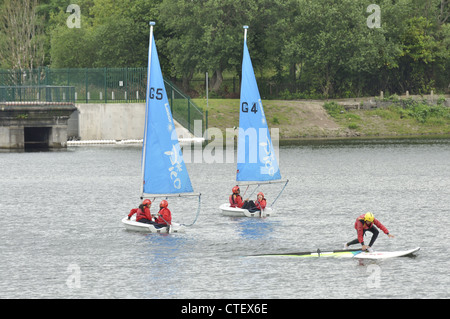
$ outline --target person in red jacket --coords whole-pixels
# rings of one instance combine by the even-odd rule
[[[266,206],[266,200],[263,193],[261,192],[259,192],[257,196],[257,202],[256,200],[255,205],[257,209],[258,210],[264,210]]]
[[[264,194],[261,192],[259,192],[257,196],[257,200],[254,202],[250,200],[251,201],[245,201],[243,206],[241,207],[248,210],[251,212],[260,211],[265,209],[266,205],[266,199],[264,198]]]
[[[236,185],[232,190],[233,194],[229,196],[230,207],[234,207],[241,208],[244,204],[244,203],[240,194],[240,191],[239,186]]]
[[[346,249],[351,245],[359,243],[362,245],[362,250],[372,251],[372,247],[378,236],[379,232],[375,226],[381,229],[384,233],[388,235],[389,238],[393,238],[394,236],[390,234],[387,228],[376,219],[372,213],[368,212],[368,213],[360,215],[355,222],[355,228],[357,232],[357,238],[345,244],[344,247]],[[364,244],[364,235],[366,231],[370,231],[373,234],[370,242],[368,246]]]
[[[168,203],[166,200],[162,200],[160,204],[160,209],[157,215],[156,217],[155,215],[155,224],[162,227],[163,226],[171,225],[172,218],[171,213],[171,211],[166,207],[168,207]]]
[[[149,199],[145,199],[139,206],[138,208],[131,209],[128,217],[129,221],[131,217],[135,214],[136,214],[136,222],[149,223],[147,224],[152,223],[152,217],[150,211],[151,202]]]

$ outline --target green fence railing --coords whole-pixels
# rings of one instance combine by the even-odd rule
[[[13,102],[25,103],[23,102],[55,103],[62,104],[75,102],[75,88],[70,86],[47,86],[42,85],[38,86],[0,86],[0,102],[8,102],[15,103]]]
[[[9,99],[18,101],[25,95],[29,97],[34,96],[40,101],[44,98],[41,93],[35,92],[40,88],[61,87],[72,87],[71,97],[75,103],[144,103],[146,98],[147,72],[147,67],[135,68],[74,68],[54,69],[46,67],[40,67],[35,69],[23,70],[0,70],[0,86],[20,88],[22,94],[4,92],[5,96],[9,94]],[[171,82],[164,79],[165,84],[174,119],[178,121],[192,133],[194,133],[194,124],[196,120],[204,120],[203,111],[186,95]],[[202,124],[202,135],[205,129],[205,124]],[[65,97],[70,98],[66,93]]]

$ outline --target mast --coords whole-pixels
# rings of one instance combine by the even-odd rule
[[[246,25],[243,26],[244,30],[244,42],[246,42],[247,36],[247,31],[249,27]]]
[[[143,199],[144,187],[145,160],[146,158],[146,143],[148,127],[147,128],[148,117],[150,86],[151,59],[153,38],[153,27],[155,24],[155,22],[151,21],[149,22],[150,28],[149,43],[148,64],[147,77],[146,100],[145,123],[144,127],[143,146],[142,152],[141,175],[140,198]]]

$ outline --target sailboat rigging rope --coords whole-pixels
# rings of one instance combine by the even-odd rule
[[[289,181],[288,179],[287,179],[285,184],[280,192],[273,202],[272,201],[271,207],[273,207],[273,206],[280,196],[282,192],[283,192],[287,185]]]
[[[193,225],[194,225],[198,218],[200,210],[201,204],[201,193],[199,193],[198,200],[198,207],[196,215],[193,222],[190,224],[183,224],[184,226],[189,227]]]
[[[190,224],[182,224],[183,226],[190,227],[190,226],[194,225],[198,218],[200,212],[201,204],[201,193],[199,193],[198,196],[198,207],[194,221]],[[169,223],[160,215],[161,218],[165,221],[167,225],[172,225]],[[166,198],[167,200],[167,197]]]
[[[257,184],[257,185],[252,192],[248,197],[249,198],[252,196],[261,184]],[[247,190],[249,186],[248,184],[247,188]]]
[[[189,227],[193,225],[194,225],[198,218],[200,212],[201,204],[201,193],[199,193],[198,196],[198,207],[194,221],[190,224],[181,224],[184,226]],[[166,222],[166,225],[169,226],[169,230],[171,226],[171,223],[167,222],[162,216],[163,215],[159,215],[160,218],[165,222]],[[167,200],[168,196],[165,196],[166,200]],[[153,198],[153,202],[155,199],[156,198]],[[181,196],[182,195],[178,196],[181,197]],[[142,200],[142,197],[141,198]]]

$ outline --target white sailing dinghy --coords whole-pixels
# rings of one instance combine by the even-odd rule
[[[282,180],[274,150],[265,115],[252,64],[247,45],[247,32],[248,26],[244,26],[244,43],[242,67],[242,74],[240,100],[240,108],[237,163],[237,171],[236,180],[240,186],[247,185],[257,185],[277,183],[286,183],[274,201],[263,210],[254,212],[242,208],[230,207],[230,203],[225,203],[219,206],[223,215],[237,217],[258,217],[273,216],[275,212],[272,207],[288,183],[288,180]],[[238,182],[251,182],[253,183],[242,184]]]
[[[150,22],[150,33],[148,66],[145,121],[141,165],[142,182],[140,199],[148,198],[152,200],[157,197],[171,197],[198,196],[198,202],[197,217],[200,206],[200,194],[193,193],[193,188],[183,158],[164,84],[153,33],[154,22]],[[121,221],[127,229],[135,231],[165,233],[184,232],[186,225],[179,224],[172,222],[170,226],[160,228],[154,225],[135,221],[134,215],[130,221],[126,215]]]

